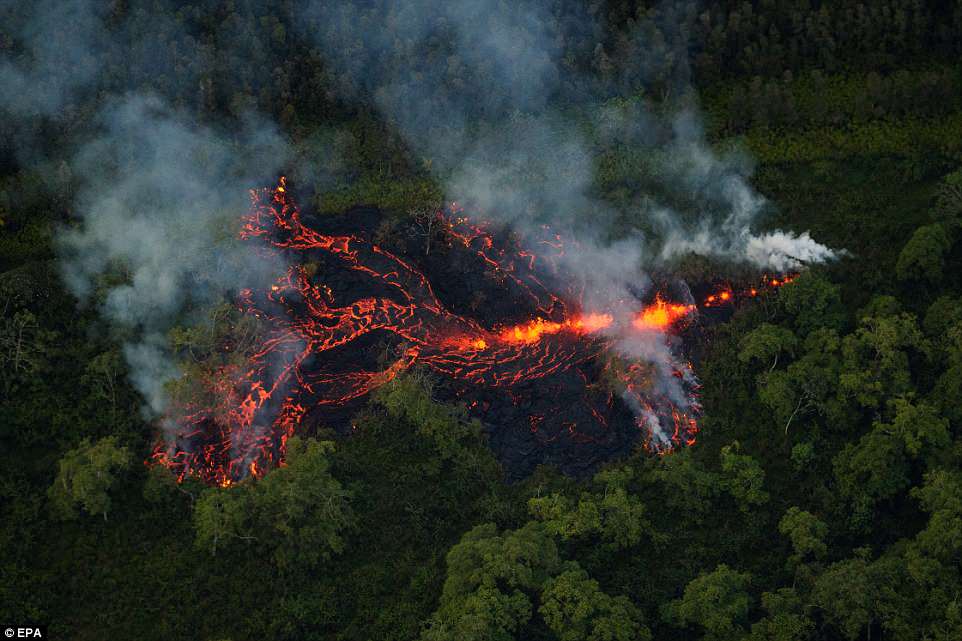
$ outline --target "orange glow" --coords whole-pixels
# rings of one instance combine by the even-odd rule
[[[237,309],[258,319],[269,330],[255,352],[225,344],[218,347],[247,359],[244,364],[221,368],[202,383],[212,406],[176,408],[177,441],[158,443],[149,462],[169,466],[180,481],[191,475],[223,488],[283,465],[287,440],[318,407],[340,406],[366,395],[417,364],[451,380],[453,392],[476,414],[488,412],[492,402],[469,397],[474,387],[504,390],[571,370],[591,386],[592,367],[579,367],[612,349],[633,329],[663,340],[692,321],[696,309],[717,307],[719,319],[749,297],[762,297],[794,279],[795,275],[761,274],[749,283],[716,282],[711,290],[698,289],[698,304],[674,302],[666,290],[634,315],[621,301],[608,308],[584,310],[584,290],[555,277],[550,282],[563,288],[551,291],[540,279],[548,274],[559,276],[558,260],[577,239],[566,239],[545,227],[541,240],[524,238],[503,247],[484,224],[459,215],[463,208],[452,202],[449,212],[437,212],[441,227],[438,242],[471,256],[493,278],[511,288],[525,304],[523,314],[500,317],[526,320],[515,325],[483,325],[477,318],[457,314],[437,296],[427,276],[412,263],[369,240],[363,233],[333,235],[305,223],[282,178],[276,188],[251,191],[252,209],[244,223],[240,238],[268,244],[279,251],[324,253],[355,275],[346,296],[338,295],[304,264],[292,265],[263,291],[240,290]],[[665,453],[677,445],[693,443],[698,431],[698,385],[690,364],[669,356],[663,365],[670,368],[686,398],[683,403],[658,392],[653,378],[662,375],[643,359],[610,359],[605,370],[621,383],[651,452]],[[391,335],[406,348],[387,363],[358,361],[356,368],[302,366],[373,332]],[[606,426],[618,399],[609,391],[606,399],[585,401],[598,426]],[[558,424],[543,414],[528,414],[530,432],[548,437]],[[578,439],[592,439],[591,431],[571,421],[561,425]],[[503,394],[518,406],[533,385]],[[363,285],[369,279],[377,288]]]
[[[726,286],[723,288],[707,296],[704,300],[703,306],[710,307],[734,302],[735,298],[734,292]],[[747,292],[743,292],[744,296]]]
[[[696,306],[674,303],[667,303],[659,295],[653,303],[641,311],[639,315],[634,319],[633,324],[637,329],[650,330],[654,329],[663,330],[684,317],[694,310]]]
[[[585,332],[590,333],[609,327],[613,321],[613,317],[609,314],[591,313],[576,318],[572,323],[574,328]]]
[[[570,331],[578,333],[592,333],[610,326],[614,320],[610,314],[590,313],[561,322],[555,322],[540,318],[502,330],[498,336],[503,342],[517,344],[526,344],[538,342],[545,335],[555,334],[564,331]]]
[[[500,334],[500,338],[504,341],[510,343],[533,343],[539,341],[544,334],[553,334],[563,330],[563,325],[560,323],[548,321],[541,317],[524,324],[519,325],[503,330]]]

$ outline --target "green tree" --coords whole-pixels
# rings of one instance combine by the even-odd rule
[[[202,492],[195,503],[192,518],[195,531],[195,545],[202,549],[210,549],[212,556],[218,549],[239,541],[249,542],[258,540],[254,533],[256,529],[252,513],[252,498],[249,484],[238,484],[226,488],[210,487]]]
[[[952,245],[949,235],[941,224],[930,224],[918,228],[903,248],[899,255],[896,267],[896,274],[900,280],[925,280],[931,283],[937,283],[942,279],[945,265],[945,256]]]
[[[926,474],[924,486],[912,490],[912,494],[930,515],[928,525],[916,536],[915,545],[918,552],[934,559],[944,562],[955,562],[962,547],[962,475],[953,471],[937,470]]]
[[[773,370],[777,366],[780,354],[785,353],[793,356],[797,343],[795,335],[789,330],[772,324],[764,323],[744,337],[740,343],[739,361],[745,362],[758,361],[768,366],[769,370]]]
[[[885,399],[908,394],[914,391],[910,366],[910,356],[916,354],[927,354],[932,348],[920,330],[915,316],[907,313],[891,316],[862,318],[858,330],[842,339],[842,369],[839,379],[839,394],[843,397],[853,399],[862,407],[877,408]]]
[[[804,641],[813,637],[815,627],[814,622],[805,615],[802,601],[793,588],[782,588],[772,592],[764,592],[761,598],[763,610],[768,614],[753,625],[746,641]]]
[[[602,592],[597,582],[589,577],[583,569],[575,568],[550,579],[545,583],[539,611],[548,627],[552,630],[560,641],[649,641],[652,633],[640,621],[640,614],[627,597],[612,597]]]
[[[809,558],[820,559],[827,553],[827,547],[824,541],[828,531],[827,525],[813,514],[795,507],[791,507],[780,520],[778,528],[780,533],[790,539],[795,553],[794,558],[800,562]]]
[[[702,522],[706,514],[712,507],[714,498],[719,494],[723,485],[723,481],[720,475],[707,469],[694,458],[691,449],[685,448],[669,456],[657,458],[650,467],[650,478],[663,488],[664,506],[673,513],[683,515],[697,523]]]
[[[841,366],[840,357],[841,341],[835,329],[822,328],[811,331],[804,339],[802,356],[790,364],[785,370],[771,370],[760,375],[757,382],[759,399],[774,412],[776,419],[783,425],[786,433],[796,417],[814,411],[832,418],[836,422],[841,422],[843,408],[837,399],[839,374]]]
[[[680,626],[696,626],[703,629],[705,641],[732,641],[740,638],[747,632],[744,628],[752,601],[747,589],[751,581],[751,576],[746,573],[740,573],[721,563],[713,572],[701,574],[687,585],[682,598],[668,603],[662,610],[667,622]]]
[[[540,523],[529,523],[520,529],[499,534],[495,524],[479,525],[466,533],[447,555],[447,577],[444,584],[438,609],[431,618],[422,636],[425,641],[513,640],[520,629],[529,621],[533,611],[532,600],[548,579],[560,570],[561,563],[555,543]]]
[[[891,422],[876,421],[871,431],[860,439],[857,444],[849,444],[834,458],[835,472],[842,494],[855,499],[865,509],[877,502],[894,496],[910,485],[911,461],[928,456],[934,460],[941,457],[943,451],[948,448],[950,441],[948,421],[940,416],[932,405],[925,403],[914,404],[904,399],[897,399],[889,403],[895,414]]]
[[[65,453],[59,464],[56,479],[47,492],[55,513],[62,518],[69,519],[77,517],[76,509],[79,505],[89,514],[102,515],[105,521],[111,504],[109,493],[121,473],[127,471],[131,464],[131,455],[128,449],[119,445],[117,437],[108,437],[92,443],[87,438],[76,448]]]
[[[911,594],[899,593],[899,589],[910,580],[900,559],[893,554],[870,562],[867,548],[858,548],[854,557],[831,565],[816,580],[810,597],[811,603],[821,611],[826,622],[835,627],[842,636],[853,640],[867,637],[871,626],[879,624],[891,630],[893,638],[910,638],[918,633],[919,619],[911,610],[908,614],[909,628],[900,623],[898,614],[902,603],[908,601]]]
[[[354,523],[354,517],[349,505],[350,494],[332,474],[330,456],[334,449],[333,442],[291,437],[287,440],[285,464],[267,474],[254,486],[253,507],[255,516],[260,524],[258,531],[264,532],[271,542],[278,565],[283,568],[302,564],[309,567],[342,551],[345,544],[342,533]]]
[[[911,603],[905,607],[914,611],[916,622],[924,613],[925,630],[930,632],[931,638],[941,640],[953,639],[955,632],[962,630],[962,618],[958,596],[958,587],[962,581],[962,571],[959,560],[962,549],[962,476],[955,470],[937,470],[926,474],[924,485],[911,491],[929,516],[927,524],[910,543],[905,553],[905,562],[912,593],[922,603]],[[914,620],[907,612],[902,618],[908,621]]]
[[[846,638],[855,639],[874,621],[873,596],[868,562],[863,556],[834,564],[816,581],[812,597],[814,603],[825,611],[829,621],[835,625]]]
[[[721,449],[721,466],[725,476],[726,487],[738,503],[740,509],[745,512],[750,511],[753,507],[763,505],[769,501],[769,494],[763,489],[765,474],[758,462],[749,455],[739,454],[740,445],[737,441]]]
[[[285,465],[272,470],[259,480],[251,479],[227,488],[208,488],[197,498],[193,516],[197,547],[210,548],[213,554],[220,547],[242,541],[255,541],[271,550],[279,567],[285,569],[298,565],[310,567],[344,550],[343,532],[353,524],[353,514],[348,503],[350,494],[330,473],[330,455],[335,448],[332,442],[290,437],[287,442]]]
[[[857,444],[849,444],[838,453],[834,460],[835,477],[844,496],[854,501],[855,511],[853,517],[860,522],[869,518],[871,510],[878,501],[891,498],[909,486],[909,467],[901,441],[880,430],[873,430],[859,440]]]
[[[962,297],[946,295],[938,298],[927,309],[922,325],[924,331],[927,337],[936,342],[943,352],[950,346],[942,342],[948,338],[947,334],[953,326],[962,324]]]
[[[0,317],[0,382],[5,395],[12,394],[16,386],[21,385],[45,366],[57,334],[41,327],[36,316],[32,312],[21,310],[8,317]]]
[[[931,460],[937,455],[947,450],[952,442],[948,421],[940,415],[934,406],[925,402],[913,403],[906,399],[898,398],[890,402],[890,408],[896,413],[889,424],[881,424],[881,428],[902,441],[908,455],[913,459],[922,458]]]
[[[943,178],[938,190],[935,209],[933,213],[937,221],[948,226],[949,229],[958,229],[962,222],[962,169],[958,169]]]
[[[384,407],[392,418],[408,421],[420,434],[430,440],[435,446],[441,459],[452,463],[456,474],[460,477],[474,480],[490,478],[497,474],[497,463],[485,446],[485,439],[478,421],[469,419],[464,408],[436,402],[432,396],[432,384],[428,378],[417,373],[398,376],[376,391],[374,401]]]
[[[651,527],[646,517],[646,510],[639,498],[629,492],[627,486],[633,474],[629,466],[602,471],[594,478],[595,482],[603,486],[603,490],[596,493],[583,492],[575,505],[562,494],[554,493],[548,496],[529,499],[528,505],[530,513],[543,522],[547,531],[564,539],[596,536],[616,548],[627,548],[640,542],[645,533],[651,533]]]
[[[118,422],[120,406],[122,399],[123,385],[122,378],[125,370],[120,352],[116,349],[112,349],[96,356],[88,362],[83,375],[79,380],[91,390],[90,396],[100,402],[106,404],[109,409],[110,422],[113,426]]]
[[[841,330],[845,316],[838,287],[814,272],[805,272],[790,283],[782,287],[779,292],[779,299],[787,312],[793,317],[799,335],[805,335],[817,328],[823,328]]]

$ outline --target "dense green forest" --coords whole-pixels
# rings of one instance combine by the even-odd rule
[[[621,640],[962,640],[962,63],[962,0],[771,0],[663,3],[617,0],[480,3],[515,26],[527,66],[536,41],[558,61],[541,85],[493,93],[502,60],[461,54],[444,38],[450,23],[429,1],[409,4],[436,30],[428,41],[404,41],[405,10],[378,28],[388,0],[312,3],[289,0],[177,0],[0,4],[0,358],[0,622],[46,622],[57,639],[538,639]],[[444,137],[445,122],[410,122],[383,107],[419,94],[434,115],[472,106],[469,132],[521,122],[550,108],[584,134],[592,158],[591,197],[611,208],[618,229],[644,227],[636,206],[651,194],[682,209],[686,195],[660,183],[659,141],[605,136],[597,110],[696,111],[711,149],[752,159],[751,185],[771,203],[762,226],[804,232],[845,255],[804,270],[795,280],[706,331],[696,364],[703,414],[697,444],[659,457],[643,450],[605,464],[592,478],[570,478],[545,465],[523,480],[507,483],[479,425],[460,407],[435,401],[431,376],[411,371],[378,390],[361,411],[348,438],[323,429],[288,440],[286,465],[224,489],[176,479],[163,466],[146,466],[159,429],[123,345],[150,323],[145,316],[125,325],[104,312],[111,288],[133,278],[122,263],[100,265],[85,298],[71,287],[62,244],[102,183],[135,184],[136,171],[172,161],[151,158],[150,141],[175,137],[164,118],[128,121],[157,128],[108,154],[113,164],[90,159],[87,151],[125,127],[123,100],[142,95],[192,123],[193,140],[211,131],[226,142],[209,155],[213,176],[230,175],[229,188],[266,186],[283,170],[302,184],[314,211],[333,213],[363,202],[405,218],[450,199],[451,159],[404,132]],[[179,356],[205,350],[201,328],[221,299],[199,296],[166,335]],[[267,159],[248,128],[253,117],[271,124],[288,157]],[[206,201],[186,186],[175,203],[225,209],[244,203],[244,189]],[[388,84],[401,68],[416,70],[399,94]],[[181,365],[189,375],[210,366],[202,357]],[[379,34],[364,38],[349,23]]]

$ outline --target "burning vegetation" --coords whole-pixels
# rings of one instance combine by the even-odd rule
[[[319,218],[302,215],[282,177],[274,189],[252,190],[252,208],[240,235],[257,251],[280,251],[291,266],[263,291],[243,290],[236,297],[233,313],[244,330],[242,341],[226,336],[214,340],[213,349],[225,357],[199,381],[204,391],[183,402],[169,417],[166,438],[158,444],[151,460],[171,468],[180,479],[190,475],[224,486],[283,463],[286,440],[295,433],[324,426],[349,432],[353,415],[366,395],[416,366],[437,378],[436,394],[461,403],[485,426],[490,442],[511,478],[526,475],[539,463],[549,462],[572,474],[588,472],[604,460],[640,444],[657,454],[695,442],[700,410],[697,379],[685,353],[683,337],[698,325],[701,309],[725,308],[791,281],[791,276],[763,277],[754,287],[702,286],[705,296],[696,301],[686,283],[668,280],[631,300],[618,300],[608,309],[589,308],[584,286],[564,270],[563,253],[572,242],[544,227],[542,237],[518,239],[507,231],[470,222],[457,205],[412,224],[412,234],[401,235],[390,249],[376,241],[384,213],[359,207],[339,217]]]

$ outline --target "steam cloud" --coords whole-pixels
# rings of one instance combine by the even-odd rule
[[[295,3],[302,37],[312,41],[329,65],[343,99],[373,103],[445,186],[446,193],[523,232],[545,223],[579,237],[578,249],[565,253],[565,270],[583,281],[592,306],[614,309],[650,286],[643,269],[688,252],[716,255],[781,271],[836,256],[805,233],[753,231],[767,204],[748,184],[751,165],[736,155],[720,157],[709,148],[689,99],[671,119],[646,108],[640,100],[613,100],[589,74],[578,74],[559,43],[561,31],[601,34],[607,26],[588,8],[561,24],[550,1],[509,3],[497,0],[379,0],[363,16],[338,3],[309,0]],[[150,413],[164,413],[163,383],[178,373],[166,346],[166,332],[188,307],[204,306],[224,291],[249,286],[278,271],[277,258],[255,257],[231,244],[227,221],[243,210],[246,188],[266,182],[289,161],[292,152],[270,122],[250,114],[236,132],[198,124],[198,116],[151,96],[127,94],[113,87],[113,96],[97,116],[100,132],[77,152],[70,166],[81,186],[75,209],[82,225],[64,234],[61,243],[65,281],[80,298],[88,299],[97,287],[107,287],[103,313],[129,335],[124,349],[134,385],[145,395]],[[15,29],[25,51],[17,60],[0,60],[1,105],[19,157],[44,163],[42,149],[15,124],[28,115],[70,120],[76,96],[105,88],[97,54],[132,37],[107,31],[101,6],[87,0],[39,0],[23,11],[23,3],[7,1],[0,5],[0,14]],[[648,177],[662,192],[628,207],[613,208],[594,193],[600,150],[629,146],[656,161]],[[680,28],[666,42],[649,39],[649,25],[640,20],[632,37],[639,64],[607,84],[624,90],[652,77],[677,94],[686,96],[684,37]],[[662,337],[637,338],[613,329],[624,354],[664,362],[671,357]],[[124,265],[130,278],[123,285],[105,285],[99,275],[114,265]],[[130,62],[150,70],[150,47],[133,44]],[[661,13],[667,22],[681,24],[695,16],[667,5]],[[668,373],[661,377],[665,393],[682,399],[677,380]],[[157,30],[172,38],[185,38],[168,19],[159,17]],[[683,194],[694,217],[662,198],[665,194]],[[184,83],[198,78],[185,71]]]
[[[564,272],[583,281],[589,305],[604,309],[625,308],[646,287],[643,269],[687,253],[712,255],[780,271],[836,257],[806,234],[779,231],[757,235],[752,229],[767,204],[748,184],[751,165],[739,156],[718,157],[709,147],[690,103],[669,119],[653,113],[637,100],[621,107],[604,97],[591,81],[566,68],[556,36],[562,29],[547,2],[504,3],[497,0],[409,1],[382,0],[362,15],[320,0],[309,3],[304,12],[306,30],[335,70],[345,92],[373,100],[385,118],[396,125],[410,146],[429,163],[449,194],[480,209],[484,214],[525,233],[544,223],[578,238],[578,245],[565,250]],[[588,132],[607,143],[629,142],[658,156],[656,175],[664,190],[684,194],[697,215],[688,217],[651,198],[627,211],[616,211],[592,192],[598,170],[596,146]],[[659,367],[659,391],[687,411],[691,402],[673,371],[687,372],[661,336],[626,332],[623,320],[610,330],[624,356],[646,358]],[[664,72],[641,23],[634,37],[639,49],[653,54],[640,64],[643,77]],[[580,17],[583,32],[604,28],[588,13]],[[663,426],[648,416],[656,441],[666,438]],[[688,78],[674,78],[677,89],[684,91]],[[640,417],[651,413],[643,407],[633,407]],[[662,52],[684,59],[688,52]]]
[[[109,266],[121,265],[128,275],[127,282],[110,287],[101,308],[106,317],[121,327],[135,330],[137,338],[123,348],[136,384],[156,414],[162,413],[166,404],[162,384],[177,374],[166,348],[166,333],[186,307],[207,307],[225,293],[245,286],[266,285],[284,268],[279,256],[253,252],[235,241],[238,211],[244,211],[246,187],[263,175],[265,158],[278,170],[286,160],[286,145],[266,124],[250,121],[232,142],[210,129],[197,126],[153,97],[130,97],[106,109],[100,116],[102,128],[99,138],[85,146],[71,164],[86,178],[78,198],[78,212],[84,224],[78,229],[65,230],[61,237],[65,281],[78,296],[85,300]]]

